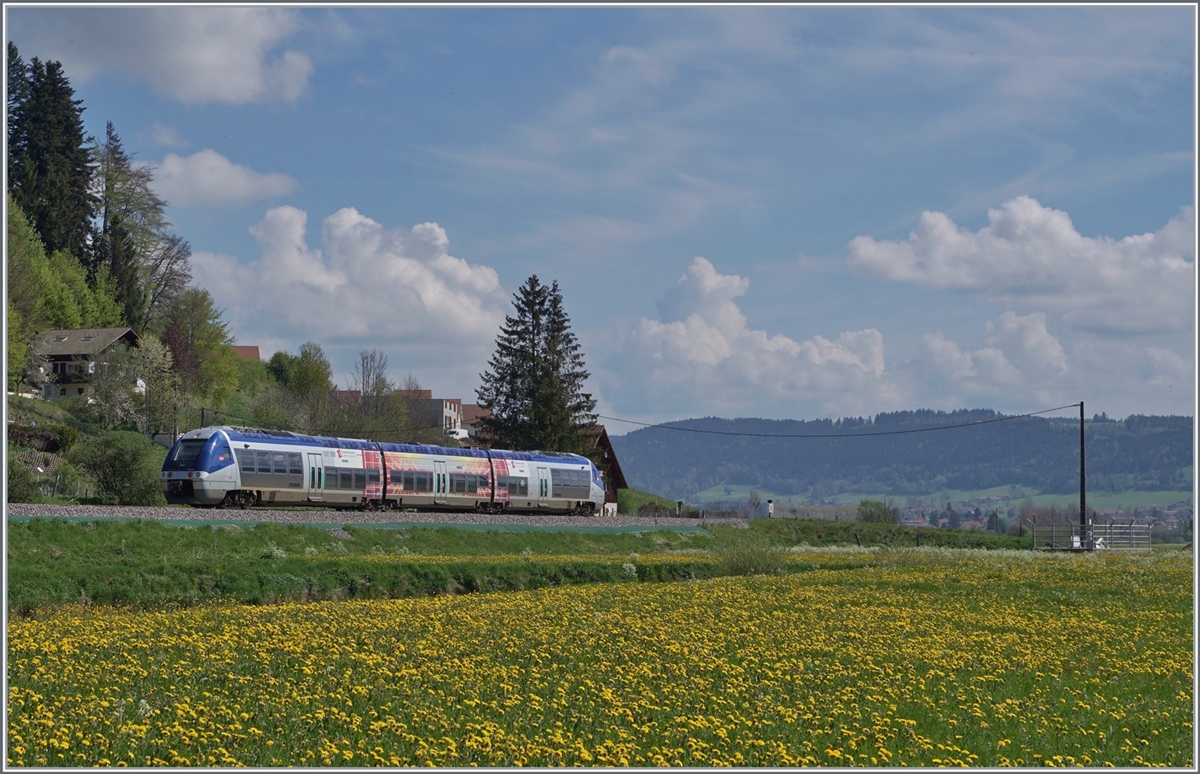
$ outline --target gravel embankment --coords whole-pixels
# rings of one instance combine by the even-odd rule
[[[6,508],[8,516],[51,518],[66,517],[176,520],[250,522],[338,525],[405,523],[424,523],[444,525],[519,525],[541,527],[699,527],[715,524],[746,526],[742,519],[703,520],[690,518],[621,516],[616,517],[524,514],[506,515],[470,513],[418,512],[393,511],[387,512],[368,512],[353,510],[316,509],[294,510],[252,509],[246,510],[179,507],[159,507],[27,504],[9,503]]]

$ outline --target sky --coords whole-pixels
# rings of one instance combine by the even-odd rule
[[[379,349],[397,382],[410,374],[436,396],[473,401],[515,291],[532,275],[558,284],[591,375],[587,384],[612,435],[651,423],[703,416],[814,419],[914,409],[990,408],[1019,414],[1084,401],[1088,414],[1194,414],[1196,341],[1196,9],[1190,6],[358,7],[37,7],[8,4],[4,31],[25,59],[59,60],[83,104],[87,132],[101,138],[109,120],[138,163],[149,165],[176,232],[191,244],[194,284],[210,290],[239,344],[259,346],[264,358],[315,340],[330,358],[338,386],[347,387],[360,351]]]

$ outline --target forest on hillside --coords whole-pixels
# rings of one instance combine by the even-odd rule
[[[842,492],[874,492],[899,496],[929,494],[944,489],[981,489],[1011,485],[1035,488],[1044,493],[1067,493],[1079,490],[1079,419],[1029,417],[1000,420],[1004,415],[986,408],[948,412],[924,410],[883,413],[871,418],[845,418],[836,420],[690,419],[642,429],[611,438],[630,486],[679,500],[721,484],[759,487],[783,495],[825,497]],[[1098,415],[1084,423],[1088,489],[1093,491],[1154,490],[1187,490],[1191,488],[1193,417],[1132,415],[1120,421]],[[882,435],[878,433],[942,427],[968,425],[937,431]]]

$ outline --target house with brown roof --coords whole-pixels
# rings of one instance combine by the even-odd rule
[[[598,450],[598,454],[588,455],[594,460],[602,472],[606,490],[605,502],[614,505],[617,501],[617,490],[629,488],[613,447],[604,425],[596,425],[591,433],[594,437],[594,447]]]
[[[32,350],[46,362],[42,369],[46,380],[43,390],[43,397],[52,400],[62,397],[74,397],[86,395],[91,389],[96,362],[105,355],[137,346],[140,336],[129,327],[61,329],[47,331],[33,342]]]
[[[233,345],[232,349],[236,355],[243,358],[261,362],[259,347],[256,345]]]

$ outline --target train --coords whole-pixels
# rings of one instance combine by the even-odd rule
[[[254,506],[308,506],[343,509],[374,510],[414,509],[436,511],[472,511],[488,513],[545,513],[591,515],[603,509],[606,488],[599,469],[585,456],[561,452],[496,450],[483,448],[458,448],[309,435],[283,431],[227,426],[212,426],[186,432],[171,446],[160,475],[167,503],[216,508],[248,508]]]

